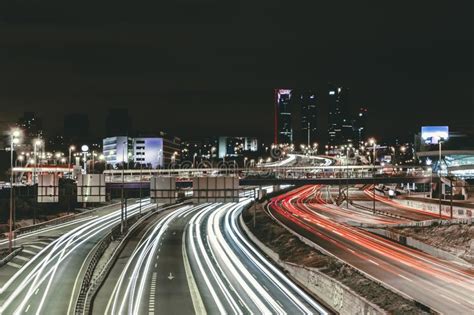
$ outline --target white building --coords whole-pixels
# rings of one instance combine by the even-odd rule
[[[115,137],[110,137],[103,139],[103,154],[108,165],[114,166],[125,161],[137,163],[145,165],[150,165],[154,168],[161,167],[164,165],[163,151],[163,138],[155,137],[132,138],[124,136],[119,136]]]

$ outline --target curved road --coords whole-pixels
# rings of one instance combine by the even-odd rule
[[[155,220],[147,229],[131,254],[115,285],[104,286],[98,296],[110,296],[107,302],[103,301],[94,306],[94,311],[106,314],[178,313],[183,314],[227,313],[242,314],[256,313],[277,314],[323,314],[327,313],[314,299],[297,286],[256,250],[242,234],[237,222],[241,211],[250,200],[241,202],[222,204],[218,203],[195,206],[184,206]]]
[[[318,213],[315,209],[323,209],[327,211],[333,211],[321,200],[317,203],[307,204],[306,199],[313,198],[314,186],[307,186],[272,199],[267,210],[274,218],[290,229],[312,241],[325,251],[344,261],[365,273],[369,276],[412,298],[442,313],[449,314],[472,314],[474,307],[474,269],[441,260],[362,230],[333,220]]]

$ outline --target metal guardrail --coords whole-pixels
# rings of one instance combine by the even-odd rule
[[[63,216],[46,221],[36,224],[18,228],[18,229],[14,230],[14,235],[20,235],[42,229],[46,227],[52,226],[64,223],[75,220],[83,216],[89,215],[97,211],[97,210],[112,206],[119,204],[117,203],[108,205],[101,207],[88,210],[82,212],[77,214],[71,214]],[[6,233],[0,235],[0,240],[8,237]]]
[[[79,315],[86,314],[90,314],[91,310],[91,299],[101,284],[104,276],[108,273],[107,268],[110,268],[109,261],[106,265],[97,279],[93,279],[94,272],[101,258],[112,241],[128,236],[129,232],[124,236],[121,233],[121,227],[119,223],[116,226],[112,228],[108,234],[99,242],[91,259],[84,275],[78,297],[76,301],[75,314]],[[141,218],[154,212],[149,212],[142,215],[137,213],[127,219],[127,225],[133,225]]]
[[[23,250],[23,246],[19,246],[21,247],[16,248],[10,253],[1,259],[0,260],[0,267],[4,266],[6,264],[10,261]],[[10,250],[6,248],[7,249],[2,249],[2,251],[7,252]]]

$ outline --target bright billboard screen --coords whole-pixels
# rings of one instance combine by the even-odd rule
[[[428,144],[436,144],[441,140],[447,140],[449,137],[449,127],[447,126],[423,126],[421,130],[421,135],[423,140]]]

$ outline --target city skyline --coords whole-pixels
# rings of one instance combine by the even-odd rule
[[[133,107],[134,125],[150,126],[159,125],[175,134],[239,134],[243,123],[249,134],[272,139],[272,129],[261,127],[274,123],[267,114],[273,107],[273,88],[280,87],[311,88],[322,94],[321,104],[327,104],[324,92],[329,81],[351,88],[351,102],[370,109],[372,131],[392,137],[406,131],[416,131],[419,125],[468,124],[474,115],[472,69],[472,47],[473,29],[469,22],[473,3],[463,2],[453,6],[418,2],[380,7],[348,2],[341,11],[336,4],[305,4],[305,11],[298,6],[283,5],[277,1],[264,1],[247,6],[243,3],[228,6],[206,1],[202,4],[179,3],[162,5],[152,4],[132,9],[120,2],[113,4],[115,15],[107,14],[110,6],[87,2],[69,11],[67,5],[52,0],[35,5],[17,3],[2,11],[3,28],[4,58],[0,58],[0,113],[3,119],[15,119],[15,112],[34,111],[43,113],[45,125],[58,130],[61,124],[56,118],[72,112],[88,112],[91,117],[91,125],[100,133],[106,132],[101,125],[108,107]],[[157,19],[150,12],[169,12],[165,18]],[[192,132],[180,131],[186,125]]]

